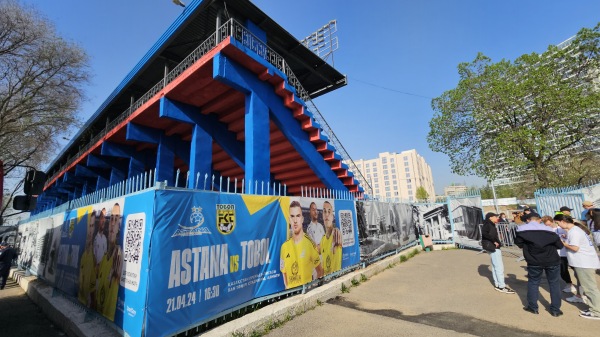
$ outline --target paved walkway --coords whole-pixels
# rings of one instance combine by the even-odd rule
[[[550,305],[547,283],[540,288],[540,315],[534,315],[521,310],[526,303],[527,281],[524,261],[517,262],[515,258],[504,257],[508,286],[516,290],[517,294],[510,295],[496,292],[493,288],[489,257],[471,250],[450,250],[446,251],[423,252],[409,260],[374,276],[369,280],[341,295],[273,330],[267,336],[314,336],[317,330],[321,336],[351,335],[356,336],[493,336],[596,336],[600,331],[600,321],[589,320],[579,317],[579,310],[587,308],[584,304],[573,304],[563,301],[562,308],[564,315],[556,318],[544,309]]]
[[[9,279],[4,289],[0,291],[0,336],[5,337],[29,337],[50,337],[65,336],[65,333],[49,320],[39,307],[35,304],[31,300],[15,280]]]

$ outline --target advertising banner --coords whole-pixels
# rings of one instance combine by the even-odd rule
[[[145,336],[161,336],[175,333],[250,300],[300,286],[322,276],[359,263],[358,236],[355,208],[352,201],[228,194],[182,191],[157,191],[155,225],[151,241],[151,254],[149,287]]]
[[[157,190],[155,226],[151,241],[150,279],[147,309],[146,336],[169,335],[249,300],[283,290],[284,286],[279,267],[278,250],[286,235],[286,217],[290,200],[284,197],[257,196]]]
[[[65,293],[76,298],[85,306],[100,313],[132,336],[141,335],[145,308],[147,277],[147,269],[149,245],[149,238],[152,228],[154,191],[147,192],[83,207],[24,224],[19,227],[19,247],[20,253],[18,263]]]

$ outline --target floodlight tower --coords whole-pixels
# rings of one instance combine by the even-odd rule
[[[339,48],[338,39],[336,35],[337,31],[337,20],[331,20],[331,21],[308,36],[300,42],[324,60],[327,61],[331,55],[331,65],[334,66],[333,52]]]

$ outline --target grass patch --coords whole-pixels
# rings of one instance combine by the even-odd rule
[[[348,293],[350,292],[350,288],[348,287],[343,283],[342,282],[341,289],[342,293]]]
[[[360,277],[361,278],[360,281],[362,282],[366,282],[368,279],[366,275],[365,274],[361,274]]]
[[[352,278],[351,281],[352,286],[358,286],[360,283],[360,281],[354,278]]]

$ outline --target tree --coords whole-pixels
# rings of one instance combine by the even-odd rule
[[[425,202],[428,200],[429,196],[428,192],[426,190],[423,186],[419,186],[416,191],[416,197],[417,201],[424,202]]]
[[[0,0],[0,160],[3,164],[5,179],[25,177],[23,171],[17,168],[24,165],[38,168],[56,153],[59,139],[79,123],[76,113],[84,97],[82,86],[88,82],[89,74],[88,57],[80,47],[57,36],[55,29],[51,23],[33,8],[22,6],[14,0]],[[6,190],[8,198],[3,198],[4,203],[0,206],[0,216],[4,213],[12,197],[20,187],[20,183],[14,183],[11,190]]]
[[[496,186],[494,187],[496,194],[496,198],[507,198],[516,197],[516,193],[514,190],[513,186],[509,185],[502,185],[500,186]],[[480,194],[482,199],[493,199],[493,192],[491,186],[487,185],[480,189]]]
[[[472,63],[463,63],[458,66],[460,79],[457,87],[432,100],[432,107],[435,112],[430,124],[428,142],[431,149],[449,155],[452,172],[463,175],[474,174],[492,180],[505,170],[513,175],[531,178],[529,184],[539,188],[559,185],[571,185],[585,180],[589,181],[599,178],[588,176],[589,170],[582,169],[580,174],[565,169],[573,157],[584,161],[581,167],[590,167],[590,162],[598,159],[597,149],[589,141],[598,131],[600,116],[600,92],[597,81],[600,67],[600,24],[593,29],[583,28],[565,49],[552,45],[542,54],[533,53],[520,56],[513,62],[505,60],[494,63],[480,52]]]

